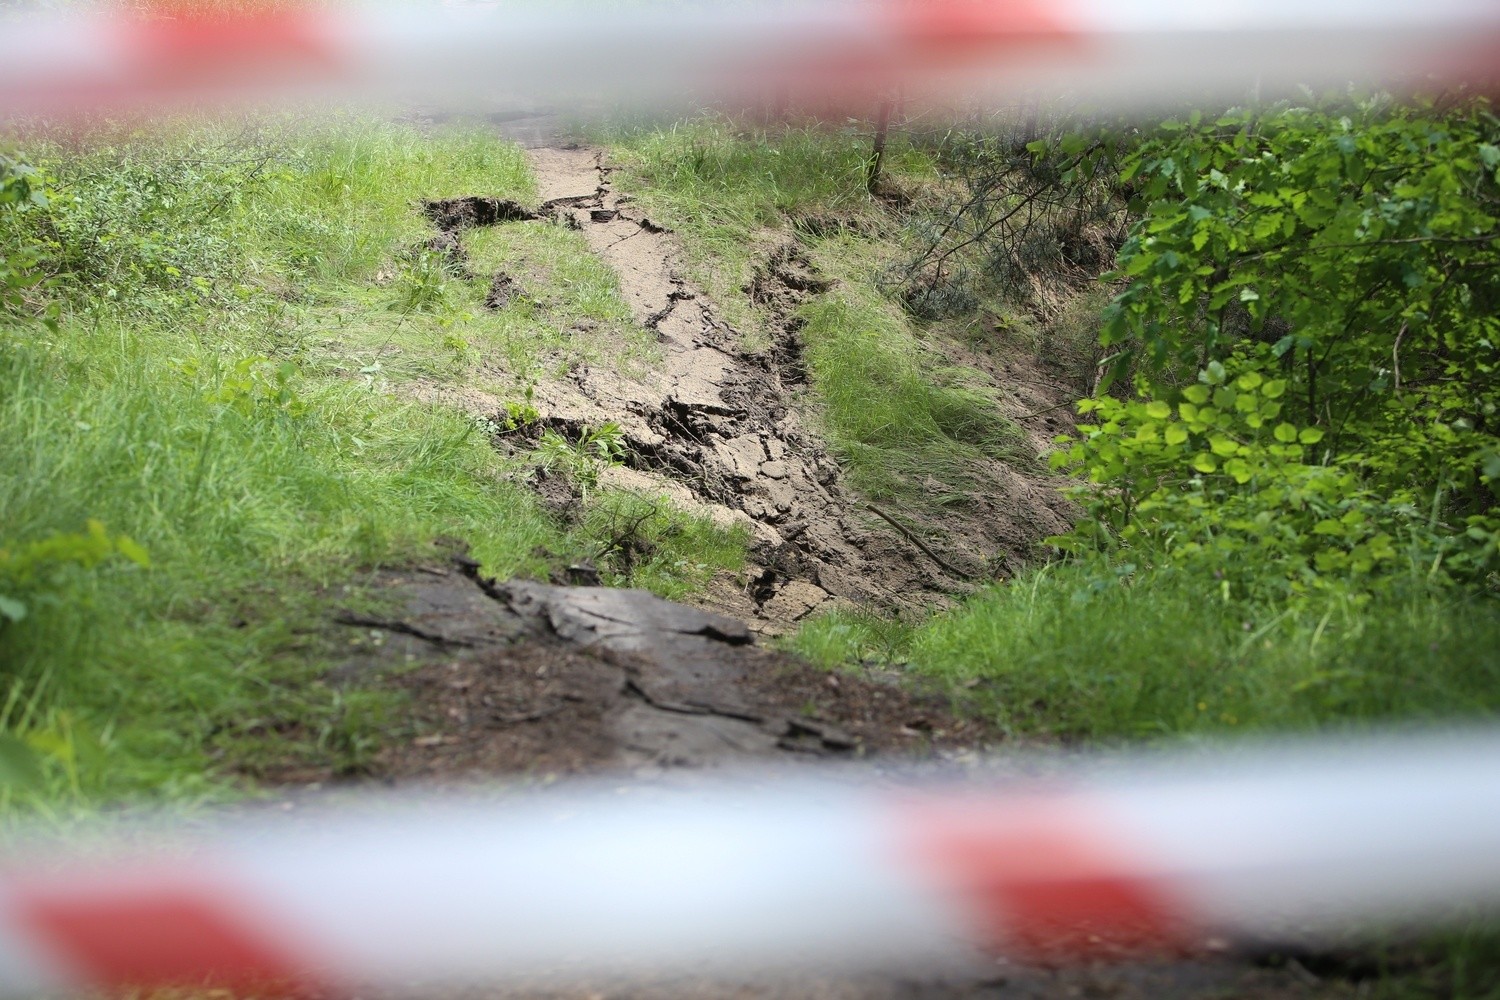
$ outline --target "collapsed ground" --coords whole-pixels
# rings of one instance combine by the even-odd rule
[[[798,307],[832,287],[793,238],[759,259],[743,292],[770,316],[771,342],[757,349],[723,320],[711,299],[685,277],[681,248],[670,232],[613,191],[603,149],[543,147],[528,151],[538,182],[538,207],[479,195],[423,203],[437,231],[432,244],[459,270],[470,267],[463,236],[473,228],[519,224],[561,225],[579,232],[616,273],[633,318],[661,345],[660,364],[633,377],[613,367],[584,365],[528,384],[524,413],[466,387],[421,390],[487,420],[502,453],[525,454],[551,431],[582,451],[599,427],[618,426],[622,450],[598,483],[643,494],[749,533],[748,567],[721,572],[687,600],[704,612],[638,591],[488,580],[462,551],[374,581],[388,616],[342,615],[367,647],[339,670],[346,676],[391,675],[418,707],[418,735],[377,752],[369,767],[388,780],[407,781],[517,774],[548,777],[604,768],[646,777],[664,770],[876,755],[961,758],[1002,748],[1003,733],[956,714],[937,692],[916,693],[898,677],[825,672],[756,645],[755,633],[780,633],[831,607],[920,613],[1018,567],[1040,537],[1066,529],[1068,512],[1054,485],[1034,469],[992,460],[979,474],[992,493],[961,516],[907,523],[848,489],[811,413]],[[1123,969],[949,971],[935,977],[740,983],[674,981],[648,986],[597,985],[620,996],[1009,997],[1070,995],[1145,996],[1309,996],[1328,987],[1301,964],[1278,962],[1274,968],[1230,960]],[[529,482],[556,516],[576,519],[588,498],[567,473],[538,469]],[[537,278],[507,270],[489,275],[485,308],[504,309]],[[559,583],[598,582],[595,566],[574,564],[560,575]],[[332,774],[284,772],[262,775],[283,781],[326,781]],[[1030,404],[1052,412],[1058,403],[1033,389]],[[943,538],[936,552],[913,532]],[[562,996],[601,996],[592,985]]]
[[[588,245],[619,276],[620,290],[636,322],[655,335],[661,361],[635,378],[608,364],[575,366],[564,379],[544,378],[526,388],[535,412],[518,421],[497,398],[480,396],[464,385],[431,393],[505,425],[496,440],[502,448],[527,447],[548,429],[585,448],[591,431],[609,425],[618,427],[623,447],[619,467],[606,470],[603,484],[661,497],[725,526],[742,525],[749,531],[751,566],[746,573],[723,573],[693,600],[751,623],[758,631],[779,633],[832,606],[917,614],[1020,567],[1038,540],[1067,528],[1066,502],[1036,464],[975,456],[973,491],[960,512],[914,519],[908,510],[892,512],[851,492],[816,423],[803,353],[801,307],[832,287],[794,237],[777,244],[759,259],[743,292],[769,327],[769,343],[756,348],[686,276],[682,249],[671,232],[644,215],[629,197],[615,192],[603,149],[574,146],[529,151],[542,202],[535,209],[482,196],[428,202],[425,210],[439,230],[435,243],[459,261],[466,229],[509,224],[561,225],[583,233]],[[503,308],[536,278],[499,271],[490,278],[489,308]],[[582,498],[565,486],[552,508],[565,516]],[[1040,410],[1065,402],[1044,394]]]

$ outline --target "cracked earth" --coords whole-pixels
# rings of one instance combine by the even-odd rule
[[[1050,483],[1000,462],[980,462],[990,487],[966,516],[919,528],[861,501],[843,485],[839,465],[808,421],[798,306],[831,287],[795,241],[781,244],[760,263],[744,292],[771,319],[772,343],[761,350],[747,350],[742,334],[725,323],[714,303],[685,277],[677,238],[613,189],[610,169],[597,149],[544,147],[528,150],[541,192],[541,204],[534,210],[511,202],[475,197],[427,203],[425,212],[439,230],[433,244],[462,262],[462,231],[472,226],[544,221],[558,222],[582,233],[591,249],[614,270],[636,322],[656,335],[663,360],[653,372],[635,379],[600,365],[575,368],[567,380],[543,380],[534,389],[540,424],[576,441],[590,429],[612,421],[624,431],[625,467],[608,470],[605,484],[660,495],[723,524],[743,524],[751,535],[752,572],[738,581],[719,579],[696,603],[746,621],[755,632],[774,634],[790,630],[807,617],[836,606],[869,606],[891,614],[945,605],[957,594],[1013,565],[1036,539],[1066,528],[1066,506]],[[490,297],[504,302],[512,279],[496,274]],[[935,528],[940,538],[920,539]]]

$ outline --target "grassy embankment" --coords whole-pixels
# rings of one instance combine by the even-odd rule
[[[981,593],[950,613],[922,622],[895,622],[864,614],[835,614],[807,624],[794,643],[799,651],[832,668],[867,661],[897,664],[943,681],[1016,735],[1106,740],[1177,734],[1333,726],[1385,719],[1446,719],[1492,713],[1500,703],[1500,611],[1491,600],[1427,589],[1417,568],[1410,586],[1372,600],[1339,593],[1293,605],[1224,598],[1218,588],[1172,572],[1094,562],[1041,568]],[[1006,433],[994,415],[977,416],[983,395],[950,378],[932,348],[946,337],[974,336],[961,321],[933,325],[913,321],[876,288],[879,276],[901,252],[902,218],[873,201],[863,189],[868,137],[857,130],[836,134],[796,129],[775,134],[710,121],[615,137],[630,185],[683,235],[706,280],[729,302],[748,277],[753,253],[799,234],[813,260],[840,283],[803,312],[814,403],[857,488],[876,498],[916,496],[919,470],[948,469],[947,488],[961,490],[963,456],[1002,448]],[[921,200],[924,186],[942,184],[932,153],[900,144],[887,162],[897,182]],[[1074,352],[1079,318],[1065,309],[1026,343],[1001,343],[1001,349]],[[1015,305],[999,299],[985,304],[997,315],[1015,315]],[[845,219],[845,226],[819,225],[811,236],[804,219]]]
[[[554,522],[517,480],[525,462],[501,460],[472,416],[420,399],[451,385],[519,404],[534,373],[585,359],[650,357],[608,272],[567,229],[542,224],[473,234],[473,279],[464,279],[422,246],[431,233],[417,209],[419,199],[477,193],[528,200],[534,188],[521,152],[479,131],[446,131],[429,138],[412,128],[347,121],[310,127],[188,127],[173,134],[93,134],[79,146],[29,134],[16,142],[48,179],[49,208],[0,216],[0,253],[33,246],[48,277],[0,327],[0,592],[13,615],[0,623],[0,658],[8,690],[0,723],[41,752],[48,783],[31,801],[49,809],[134,795],[188,803],[234,793],[259,759],[305,758],[356,771],[381,739],[398,738],[404,724],[400,702],[382,691],[324,684],[319,677],[345,654],[350,632],[328,627],[333,608],[359,600],[365,571],[422,557],[437,537],[462,538],[491,574],[544,576],[559,563],[593,554],[631,496],[599,495],[573,528]],[[740,540],[667,512],[647,525],[656,555],[627,581],[676,594],[716,567],[739,564]],[[534,296],[497,313],[480,308],[491,272],[538,273]],[[35,317],[49,303],[56,310],[53,330]]]

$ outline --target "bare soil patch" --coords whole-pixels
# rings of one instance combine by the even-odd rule
[[[373,775],[388,780],[563,774],[605,769],[638,773],[670,768],[699,768],[780,758],[855,759],[877,753],[932,755],[974,747],[999,738],[983,724],[953,715],[944,699],[858,675],[824,673],[797,659],[759,647],[745,624],[713,613],[661,600],[643,591],[485,580],[471,561],[459,556],[450,562],[382,574],[376,587],[393,609],[389,617],[345,614],[341,621],[375,639],[339,672],[348,679],[376,675],[411,694],[415,729],[409,739],[380,751]]]

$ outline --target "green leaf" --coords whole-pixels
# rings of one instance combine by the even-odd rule
[[[1252,469],[1243,459],[1237,457],[1229,460],[1224,466],[1224,472],[1229,475],[1238,483],[1242,485],[1249,482],[1252,477]]]
[[[128,536],[121,535],[117,537],[116,544],[118,551],[130,561],[143,568],[150,568],[151,564],[149,555],[145,549]]]
[[[1216,472],[1218,467],[1216,460],[1210,455],[1206,453],[1201,453],[1194,458],[1192,464],[1192,468],[1201,473],[1208,474]]]
[[[1308,445],[1316,444],[1323,440],[1325,433],[1321,428],[1303,428],[1297,437],[1301,444]]]
[[[1146,407],[1146,412],[1148,416],[1154,419],[1161,420],[1169,419],[1172,414],[1171,406],[1167,403],[1162,401],[1152,401]]]
[[[1298,439],[1298,432],[1296,427],[1289,423],[1282,423],[1275,428],[1274,435],[1277,440],[1286,443],[1295,443]]]
[[[1201,406],[1207,403],[1210,398],[1210,390],[1206,387],[1202,385],[1192,385],[1183,389],[1183,396],[1192,403]]]
[[[1277,399],[1283,397],[1287,388],[1287,384],[1285,380],[1276,379],[1267,381],[1261,388],[1261,393],[1269,399]]]
[[[28,612],[27,605],[20,601],[0,594],[0,617],[13,623],[24,620]]]
[[[1165,429],[1164,436],[1166,444],[1173,446],[1182,444],[1188,440],[1189,434],[1187,430],[1179,424],[1172,424]]]
[[[1216,435],[1210,438],[1210,448],[1215,455],[1226,457],[1234,455],[1240,450],[1240,446],[1232,439],[1222,435]]]

